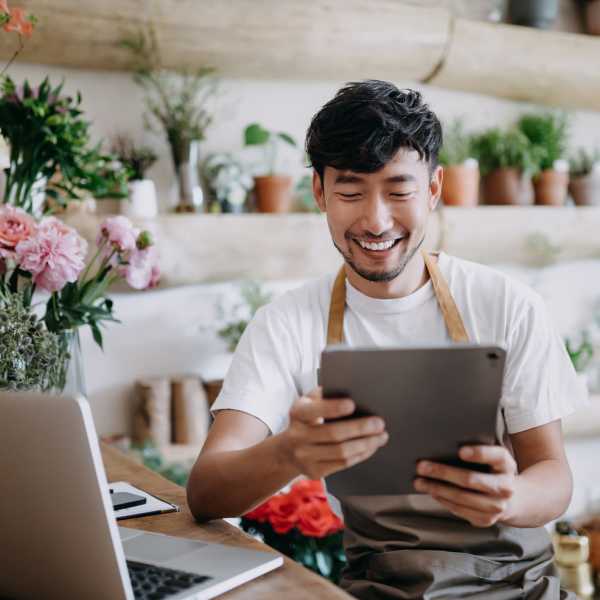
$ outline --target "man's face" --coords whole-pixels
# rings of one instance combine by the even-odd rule
[[[374,173],[359,173],[326,167],[323,185],[317,173],[313,174],[313,191],[320,209],[327,214],[328,223],[334,244],[354,271],[360,276],[370,281],[392,281],[401,273],[420,246],[424,237],[429,214],[435,207],[440,196],[442,180],[442,167],[437,167],[431,175],[427,163],[419,159],[418,152],[402,148],[383,168]]]

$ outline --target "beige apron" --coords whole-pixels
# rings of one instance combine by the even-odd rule
[[[524,529],[498,525],[487,528],[477,528],[447,512],[427,495],[354,497],[341,503],[346,527],[344,542],[348,562],[340,584],[347,592],[363,600],[420,599],[428,600],[474,598],[482,600],[540,600],[575,599],[574,595],[561,590],[553,564],[553,552],[549,536],[544,528]],[[435,260],[423,252],[424,258],[447,329],[453,342],[468,342],[468,336],[461,316]],[[327,339],[328,345],[342,343],[345,302],[345,272],[343,267],[335,280],[330,306]]]

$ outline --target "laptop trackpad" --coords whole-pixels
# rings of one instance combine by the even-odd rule
[[[153,535],[143,534],[123,542],[123,546],[126,558],[146,562],[159,563],[166,562],[198,550],[207,545],[201,542],[161,535]]]

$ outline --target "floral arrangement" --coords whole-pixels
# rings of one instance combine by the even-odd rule
[[[99,197],[107,195],[126,184],[126,174],[122,167],[114,168],[114,156],[101,154],[99,146],[90,147],[89,122],[83,119],[80,107],[81,96],[72,97],[62,94],[62,84],[53,87],[47,78],[38,86],[32,86],[26,81],[18,87],[8,75],[2,81],[0,91],[0,132],[10,147],[10,163],[6,173],[4,201],[30,212],[34,211],[34,193],[41,185],[46,195],[63,205],[65,198],[79,198],[81,190],[86,190]]]
[[[225,213],[230,205],[234,209],[240,209],[246,201],[248,193],[253,188],[253,180],[241,162],[232,153],[220,153],[210,155],[204,163],[203,170],[208,184],[218,203],[218,208]]]
[[[116,155],[118,159],[130,172],[130,180],[135,181],[144,180],[146,172],[156,161],[158,157],[152,148],[145,146],[137,146],[128,136],[120,135],[115,138],[111,149],[112,153]]]
[[[122,278],[133,288],[142,289],[157,285],[159,277],[156,249],[149,233],[134,228],[127,218],[120,216],[108,218],[101,224],[97,239],[97,250],[86,265],[87,242],[73,229],[54,217],[47,217],[38,222],[22,209],[8,205],[0,205],[0,314],[4,315],[0,327],[0,388],[52,390],[65,388],[71,341],[80,326],[88,325],[97,344],[102,347],[101,323],[114,320],[112,302],[106,295],[108,288]],[[45,293],[47,297],[44,314],[38,315],[37,305],[32,303],[35,292]]]
[[[302,479],[293,484],[289,492],[277,494],[242,517],[240,526],[250,534],[259,536],[264,542],[319,574],[337,583],[342,568],[346,561],[343,549],[342,538],[343,522],[330,508],[323,485],[320,481]]]
[[[146,93],[146,113],[145,118],[148,129],[156,131],[156,124],[164,132],[170,147],[175,170],[179,171],[180,166],[186,159],[187,146],[191,140],[204,140],[206,128],[210,125],[212,118],[207,108],[207,103],[215,91],[214,69],[210,67],[201,67],[193,71],[183,69],[168,71],[161,67],[160,49],[153,26],[122,39],[121,46],[129,51],[133,59],[134,80]]]
[[[0,73],[1,77],[14,61],[23,48],[23,37],[30,37],[37,20],[35,16],[26,12],[23,8],[17,7],[9,8],[7,0],[0,0],[0,24],[5,32],[18,34],[19,45],[13,55]]]

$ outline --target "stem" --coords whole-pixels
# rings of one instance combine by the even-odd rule
[[[98,247],[96,253],[86,267],[83,273],[79,279],[82,284],[85,283],[85,279],[87,276],[92,266],[97,259],[105,245],[106,245],[107,239],[103,238],[102,242]]]
[[[22,40],[22,36],[18,33],[19,46],[5,66],[0,73],[0,77],[2,77],[15,60],[20,53],[24,48],[24,45]]]

